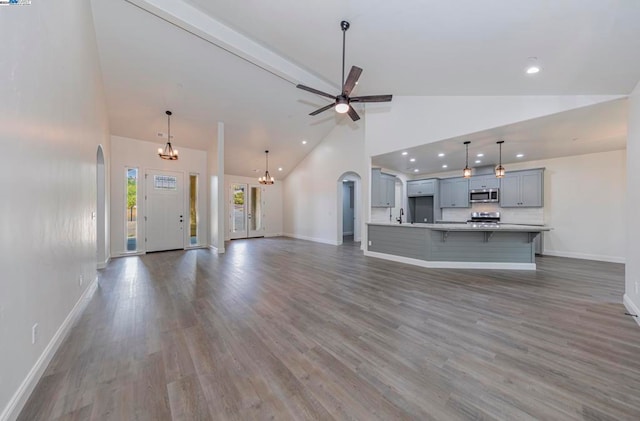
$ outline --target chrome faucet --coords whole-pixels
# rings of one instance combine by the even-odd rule
[[[398,218],[395,219],[400,223],[398,224],[402,224],[402,216],[404,215],[404,211],[403,208],[400,208],[399,216],[400,215]]]

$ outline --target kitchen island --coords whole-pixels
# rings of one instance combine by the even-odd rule
[[[536,270],[534,238],[542,232],[552,230],[545,226],[505,224],[475,224],[469,223],[433,224],[397,224],[369,222],[368,227],[368,245],[364,255],[433,268],[513,269],[522,270]]]

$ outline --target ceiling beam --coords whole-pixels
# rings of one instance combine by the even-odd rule
[[[188,32],[193,35],[222,49],[294,85],[303,84],[317,87],[321,90],[330,91],[338,91],[340,87],[334,85],[296,64],[284,58],[262,45],[243,35],[190,5],[179,0],[124,0],[127,2],[155,16]]]

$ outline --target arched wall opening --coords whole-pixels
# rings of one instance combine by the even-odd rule
[[[337,244],[342,244],[345,235],[353,236],[353,241],[360,242],[362,235],[363,210],[362,201],[362,184],[360,175],[353,171],[349,171],[342,174],[337,181],[337,210],[336,214],[337,218]],[[345,222],[345,217],[350,219]]]

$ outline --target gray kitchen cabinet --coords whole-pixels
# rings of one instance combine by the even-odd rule
[[[413,180],[407,182],[407,193],[408,197],[429,196],[434,196],[438,185],[438,179],[427,179],[425,180]]]
[[[470,206],[469,201],[469,186],[468,179],[460,177],[458,178],[440,179],[440,208],[467,208]]]
[[[496,178],[494,174],[484,175],[473,176],[469,181],[469,190],[482,189],[498,189],[500,186],[500,179]]]
[[[543,207],[544,169],[535,169],[532,170],[507,172],[501,180],[500,193],[500,207]]]
[[[380,169],[372,169],[371,186],[371,207],[395,207],[395,185],[396,177],[389,174],[382,173]]]

